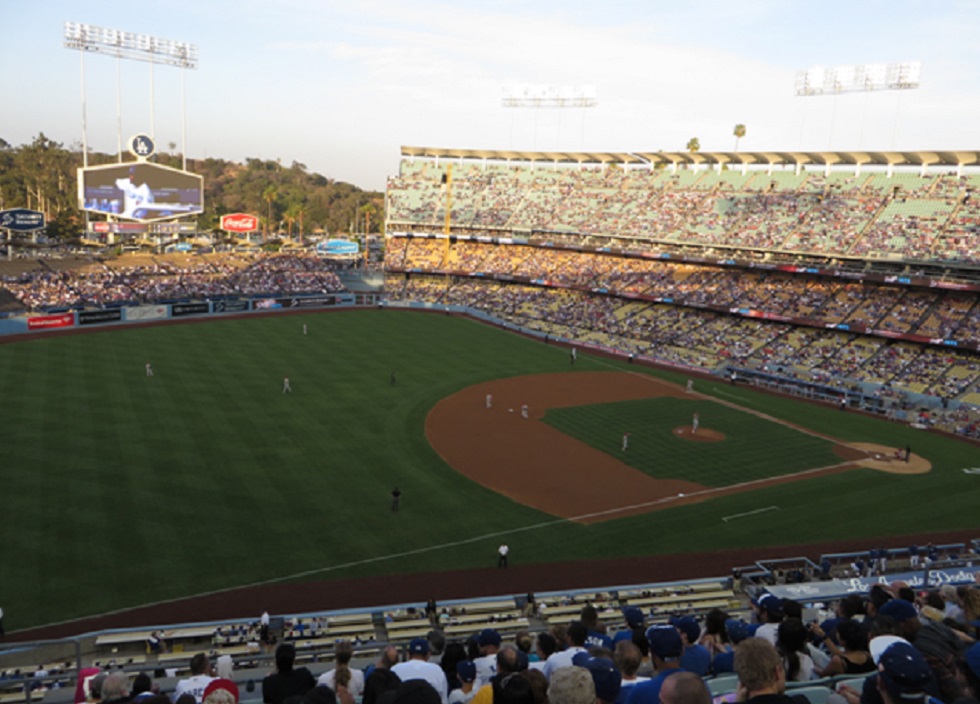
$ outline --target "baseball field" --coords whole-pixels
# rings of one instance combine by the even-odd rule
[[[354,310],[315,314],[266,316],[14,340],[0,346],[0,486],[0,599],[8,632],[155,603],[247,586],[318,584],[323,609],[331,608],[331,583],[388,576],[386,603],[399,603],[399,584],[492,567],[500,542],[510,545],[512,565],[539,565],[846,541],[873,544],[925,543],[931,534],[980,529],[975,503],[980,476],[962,471],[980,465],[978,446],[873,418],[699,377],[691,394],[685,390],[686,377],[581,353],[572,365],[568,351],[460,317],[384,310]],[[399,512],[391,511],[390,492],[397,486],[402,493]],[[894,450],[912,446],[910,462],[894,459]],[[524,582],[513,591],[537,588]]]

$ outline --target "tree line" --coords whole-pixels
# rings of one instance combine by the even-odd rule
[[[197,219],[198,231],[218,230],[221,215],[242,212],[258,215],[264,232],[268,234],[305,235],[313,233],[341,234],[353,231],[377,233],[382,231],[384,219],[384,193],[370,191],[308,171],[305,165],[295,161],[286,168],[278,161],[249,158],[243,164],[216,158],[194,159],[187,158],[187,170],[204,177],[204,211]],[[23,207],[44,212],[48,222],[47,235],[52,238],[69,240],[83,236],[84,218],[77,201],[77,170],[84,163],[80,146],[68,148],[40,133],[28,144],[14,147],[0,137],[0,210]],[[151,161],[161,165],[181,169],[183,159],[171,146],[170,152],[156,154]],[[116,163],[117,155],[89,152],[88,166]]]

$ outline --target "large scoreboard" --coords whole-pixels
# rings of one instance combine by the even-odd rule
[[[79,207],[83,210],[141,222],[146,222],[200,214],[203,210],[203,178],[198,175],[164,166],[143,161],[78,169]]]

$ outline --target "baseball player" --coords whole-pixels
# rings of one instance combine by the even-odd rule
[[[492,404],[493,400],[492,394],[488,393],[486,395],[485,405],[486,403],[486,408],[488,409],[492,408]]]
[[[521,410],[521,414],[524,419],[528,419],[529,417],[529,409],[527,404],[526,403],[522,405]]]
[[[288,377],[284,377],[283,381],[282,394],[290,393],[292,391],[289,378]]]
[[[145,366],[146,374],[147,377],[153,377],[154,375],[153,369],[151,364],[148,360]]]
[[[696,434],[699,427],[699,413],[695,412],[692,418],[692,434]]]
[[[629,442],[630,432],[625,432],[622,437],[622,450],[623,452],[627,451]]]

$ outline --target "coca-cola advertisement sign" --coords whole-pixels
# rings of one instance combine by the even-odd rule
[[[243,233],[252,232],[258,230],[258,220],[257,216],[240,213],[225,215],[221,217],[220,226],[221,229],[228,232],[236,232]]]

